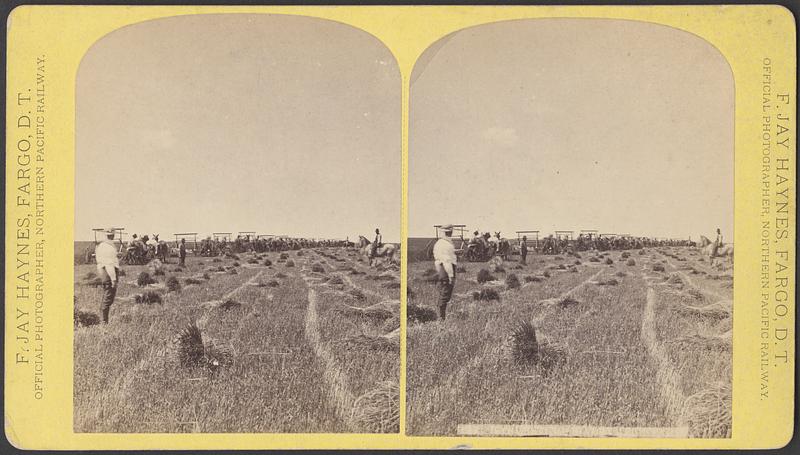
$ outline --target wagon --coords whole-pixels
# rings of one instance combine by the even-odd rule
[[[125,232],[123,227],[115,227],[110,229],[114,231],[115,235],[114,243],[119,242],[121,246],[124,242],[124,238]],[[94,228],[92,229],[94,236],[94,241],[95,245],[99,243],[98,237],[98,233],[100,233],[104,231],[109,228]]]
[[[467,243],[464,237],[466,231],[466,225],[462,224],[453,224],[453,238],[456,249],[456,254],[459,258],[464,251]],[[423,259],[429,260],[433,260],[433,248],[436,241],[444,236],[442,229],[443,225],[434,225],[435,235],[435,239],[431,240],[427,243],[423,253]]]
[[[101,240],[98,239],[98,234],[103,232],[108,228],[93,228],[94,243],[94,247],[87,247],[84,253],[84,259],[86,263],[95,263],[95,258],[94,249]],[[123,227],[115,227],[110,229],[113,230],[115,234],[114,243],[119,243],[118,251],[122,253],[124,246],[124,238],[125,232]]]
[[[229,241],[231,240],[232,232],[215,232],[211,234],[214,241],[223,241],[221,240]]]
[[[574,242],[574,231],[570,230],[557,230],[554,231],[556,243],[556,249],[555,254],[559,254],[568,253],[574,252],[575,247]]]

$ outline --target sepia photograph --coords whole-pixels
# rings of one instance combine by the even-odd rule
[[[77,72],[74,229],[74,355],[73,428],[76,433],[399,433],[401,166],[401,77],[395,58],[380,40],[357,28],[330,20],[275,14],[205,14],[167,17],[125,26],[102,37],[85,53]]]
[[[434,42],[417,60],[410,79],[409,130],[406,415],[409,436],[490,436],[650,438],[731,438],[734,197],[734,78],[726,58],[706,40],[677,28],[630,20],[549,18],[504,21],[463,29]]]

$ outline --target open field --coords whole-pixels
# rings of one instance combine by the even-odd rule
[[[471,431],[466,425],[483,424],[548,426],[549,430],[569,426],[573,432],[602,428],[654,429],[667,432],[684,428],[690,437],[730,437],[731,336],[732,272],[711,269],[695,249],[667,247],[625,251],[591,252],[558,256],[529,256],[526,267],[515,262],[504,263],[504,271],[489,272],[495,279],[479,284],[475,277],[487,263],[460,263],[456,286],[446,321],[408,322],[407,412],[410,435],[454,435]],[[431,261],[409,264],[409,305],[436,310],[437,290],[430,273]],[[522,342],[531,336],[523,327],[526,321],[535,329],[534,353]],[[472,293],[491,295],[494,289],[499,300],[476,300]],[[506,283],[513,273],[521,284],[510,288]]]
[[[76,432],[266,432],[335,432],[398,432],[399,324],[399,273],[396,267],[368,267],[352,249],[321,248],[280,253],[247,253],[222,258],[187,257],[186,268],[180,269],[175,258],[163,266],[164,275],[156,274],[152,266],[125,266],[108,325],[76,325],[74,336],[74,428]],[[89,283],[96,266],[89,264],[75,267],[75,310],[98,315],[102,289]],[[202,333],[201,353],[204,349],[209,363],[192,365],[183,362],[181,344],[175,341],[192,322]],[[137,297],[152,292],[161,296],[161,303],[137,303]],[[138,286],[137,277],[147,270],[157,283]],[[169,290],[165,283],[174,276],[181,289]]]

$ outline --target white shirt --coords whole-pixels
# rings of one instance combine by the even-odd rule
[[[454,245],[451,238],[445,237],[446,238],[441,238],[434,244],[433,251],[434,261],[435,265],[442,265],[450,278],[454,279],[454,269],[457,262],[457,258]]]
[[[112,282],[116,282],[116,268],[119,268],[119,263],[117,255],[117,251],[112,241],[108,240],[104,240],[97,245],[95,251],[95,255],[98,271],[105,269],[112,281]]]

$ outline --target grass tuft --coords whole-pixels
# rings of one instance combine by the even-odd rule
[[[720,383],[714,385],[691,396],[686,400],[686,420],[689,426],[689,436],[696,438],[730,438],[732,421],[731,411],[732,401],[731,388],[729,384]]]
[[[399,430],[399,385],[393,381],[385,381],[376,388],[359,397],[354,404],[352,419],[358,428],[363,428],[367,431],[374,433],[397,433]]]
[[[567,308],[576,305],[580,304],[580,302],[570,297],[565,297],[558,302],[559,307],[563,308]]]
[[[486,269],[480,269],[477,275],[477,282],[479,283],[483,283],[491,281],[495,281],[497,279]]]
[[[181,285],[178,279],[174,276],[171,276],[167,278],[165,285],[168,292],[180,292],[181,290]]]
[[[509,274],[506,278],[506,285],[507,289],[517,289],[521,286],[519,278],[514,274]]]
[[[74,327],[87,327],[99,324],[100,323],[100,319],[98,315],[92,312],[82,311],[83,310],[74,309]]]
[[[416,305],[412,304],[407,304],[407,319],[408,323],[423,323],[433,321],[439,318],[436,311],[430,308]]]
[[[146,291],[141,294],[137,294],[134,299],[135,303],[140,304],[153,304],[157,303],[159,304],[163,302],[161,294],[155,291]]]
[[[151,276],[147,271],[142,271],[138,276],[136,281],[138,286],[142,287],[146,286],[150,284],[156,283],[156,280],[153,278]]]
[[[202,332],[193,322],[181,331],[177,338],[173,341],[177,348],[177,356],[180,365],[185,368],[203,368],[212,371],[216,371],[220,368],[232,365],[233,361],[233,356],[229,349],[218,346],[214,343],[203,339]]]
[[[499,293],[493,289],[489,288],[487,289],[483,289],[479,291],[474,291],[472,295],[474,300],[483,301],[499,301],[500,297]]]

